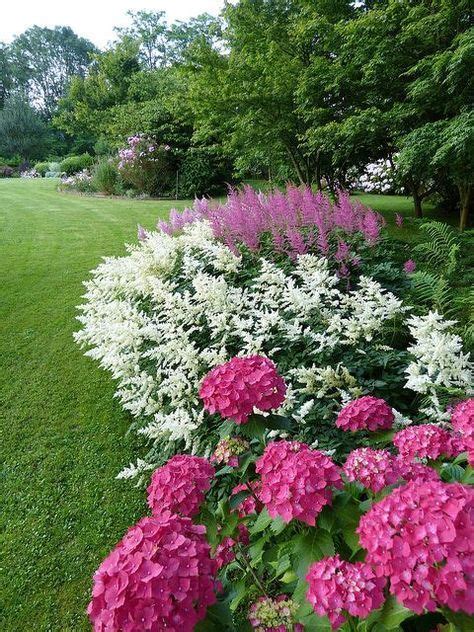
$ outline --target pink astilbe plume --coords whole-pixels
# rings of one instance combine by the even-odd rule
[[[255,355],[246,357],[234,357],[229,361],[212,369],[203,379],[199,391],[199,396],[203,400],[204,406],[211,414],[218,413],[224,418],[233,420],[239,424],[246,424],[255,407],[261,411],[266,411],[278,409],[284,401],[287,387],[272,361],[262,356]]]
[[[420,615],[424,610],[433,611],[440,605],[447,605],[454,610],[463,610],[471,615],[474,611],[474,489],[457,483],[449,484],[438,481],[424,481],[417,479],[395,489],[390,495],[374,505],[361,519],[357,530],[361,546],[368,551],[366,561],[373,565],[377,576],[390,578],[390,590],[403,605]]]
[[[332,500],[332,488],[341,488],[342,484],[339,469],[328,456],[317,450],[312,450],[305,444],[294,441],[277,441],[268,444],[263,454],[256,463],[256,472],[260,474],[262,486],[259,497],[266,507],[271,517],[279,516],[286,522],[297,519],[314,527],[317,517],[325,505],[330,505]]]
[[[385,221],[381,215],[357,202],[351,201],[347,192],[339,192],[335,204],[322,192],[314,193],[310,187],[297,187],[289,185],[284,193],[278,190],[263,194],[248,186],[230,191],[228,198],[223,204],[212,206],[206,201],[197,200],[192,209],[185,209],[182,213],[172,211],[168,222],[160,221],[157,227],[170,234],[177,232],[187,223],[206,218],[210,223],[215,236],[237,253],[239,244],[257,252],[265,241],[266,236],[270,237],[274,251],[287,254],[292,259],[308,252],[318,252],[326,256],[330,254],[331,242],[335,250],[341,237],[359,235],[372,247],[377,241]]]
[[[147,489],[148,497],[148,503],[154,515],[168,510],[174,513],[178,513],[184,516],[192,517],[198,513],[206,493],[210,488],[211,480],[214,475],[214,469],[205,458],[188,455],[175,455],[165,465],[157,469],[152,475],[150,484]]]
[[[102,563],[94,575],[92,598],[87,610],[95,632],[136,632],[143,629],[152,632],[192,632],[198,622],[206,616],[207,608],[215,603],[217,562],[211,558],[209,545],[206,540],[206,530],[204,526],[194,525],[190,519],[164,512],[158,516],[142,518],[125,536]]]
[[[382,577],[377,577],[370,565],[362,562],[358,562],[353,564],[340,559],[339,554],[321,560],[312,564],[309,568],[306,578],[308,585],[307,598],[319,616],[328,616],[332,629],[336,630],[346,622],[345,612],[355,617],[366,618],[370,612],[379,608],[384,601],[383,590],[387,580]]]

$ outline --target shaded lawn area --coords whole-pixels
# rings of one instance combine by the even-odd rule
[[[1,300],[0,311],[1,487],[0,548],[2,552],[0,595],[0,631],[33,630],[77,631],[90,629],[84,613],[89,597],[92,572],[128,527],[145,512],[144,494],[125,482],[113,480],[118,471],[137,456],[132,437],[125,438],[129,418],[113,398],[114,387],[108,375],[82,353],[72,340],[72,332],[78,327],[75,308],[83,292],[82,282],[103,255],[123,255],[125,242],[135,242],[137,221],[151,229],[159,216],[164,217],[173,206],[182,208],[186,203],[101,199],[56,193],[54,180],[0,180]],[[412,216],[411,199],[370,195],[359,199],[385,214],[391,230],[394,212]],[[396,236],[411,241],[417,228],[410,224]]]

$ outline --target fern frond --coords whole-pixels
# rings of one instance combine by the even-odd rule
[[[458,253],[460,248],[459,239],[456,233],[451,227],[444,223],[436,221],[430,221],[421,225],[420,228],[428,237],[428,241],[422,243],[415,246],[415,251],[423,257],[427,264],[449,275],[455,271],[458,261]]]

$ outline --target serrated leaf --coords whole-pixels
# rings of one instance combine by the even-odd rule
[[[282,518],[278,516],[278,517],[274,518],[270,524],[270,528],[273,533],[273,534],[278,535],[284,530],[287,525],[288,524],[284,522]]]
[[[250,496],[251,492],[246,490],[243,490],[231,496],[229,501],[229,505],[231,509],[235,509],[237,507],[249,496]]]
[[[473,618],[467,614],[461,611],[457,612],[453,612],[448,609],[443,609],[443,614],[449,623],[453,624],[458,632],[472,632],[473,628]]]
[[[266,508],[264,508],[260,513],[257,518],[255,522],[249,530],[251,534],[255,534],[259,533],[269,527],[273,519],[270,517]]]
[[[367,619],[367,624],[370,630],[372,629],[371,625],[376,623],[384,626],[388,630],[394,630],[398,629],[401,623],[408,618],[414,616],[413,612],[402,605],[392,596],[389,596],[386,600],[382,608],[371,613]]]

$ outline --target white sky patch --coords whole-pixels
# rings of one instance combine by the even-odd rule
[[[161,10],[166,12],[168,21],[185,20],[203,13],[218,14],[224,6],[224,0],[78,0],[78,2],[66,2],[62,0],[23,0],[17,3],[0,0],[0,40],[9,43],[14,37],[34,25],[51,27],[58,26],[69,26],[79,35],[89,39],[100,48],[104,48],[108,43],[115,38],[113,29],[117,26],[126,26],[129,22],[126,15],[126,11],[143,9],[157,11]]]

